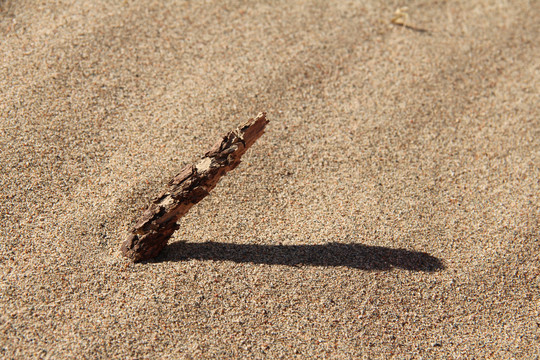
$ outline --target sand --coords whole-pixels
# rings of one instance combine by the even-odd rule
[[[390,24],[396,10],[405,4],[392,1],[204,1],[55,1],[0,0],[0,357],[9,359],[50,358],[156,359],[235,358],[273,359],[448,358],[540,358],[540,88],[540,7],[538,1],[407,1],[409,28]],[[135,218],[176,172],[202,155],[218,137],[264,110],[270,121],[265,135],[247,152],[241,165],[222,180],[211,195],[191,210],[170,244],[156,260],[134,265],[120,256],[119,248]]]

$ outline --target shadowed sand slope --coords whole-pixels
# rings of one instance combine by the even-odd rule
[[[540,134],[539,1],[411,1],[396,15],[400,2],[372,1],[62,1],[3,0],[0,5],[0,358],[232,359],[245,358],[538,358],[540,285]],[[181,220],[169,246],[154,260],[134,265],[119,255],[120,243],[149,202],[184,165],[194,163],[218,137],[264,110],[270,122],[264,134],[243,157],[243,162]]]

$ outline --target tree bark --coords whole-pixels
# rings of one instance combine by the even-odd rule
[[[179,228],[177,221],[190,210],[192,206],[202,200],[214,188],[221,177],[238,166],[241,161],[241,157],[252,144],[264,133],[264,129],[268,121],[265,113],[260,113],[256,118],[250,119],[247,123],[228,133],[219,141],[194,165],[189,165],[183,168],[168,184],[167,188],[156,197],[155,197],[131,230],[129,235],[122,245],[121,250],[124,255],[135,262],[147,260],[159,254],[175,231]]]

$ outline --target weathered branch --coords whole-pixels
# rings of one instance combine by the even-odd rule
[[[264,129],[268,121],[264,113],[260,113],[256,118],[252,119],[235,130],[228,133],[209,150],[198,163],[184,167],[169,183],[166,189],[154,199],[131,230],[129,235],[122,245],[121,250],[125,256],[136,262],[149,259],[157,255],[167,244],[170,238],[179,227],[177,221],[188,212],[191,207],[203,199],[214,188],[221,177],[234,168],[241,162],[241,157],[252,144],[264,133]]]

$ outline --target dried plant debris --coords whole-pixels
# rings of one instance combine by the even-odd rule
[[[203,199],[216,185],[221,177],[238,166],[241,161],[241,157],[254,142],[264,133],[264,129],[268,121],[265,113],[260,113],[256,118],[250,119],[247,123],[228,133],[220,140],[195,164],[184,167],[168,184],[167,188],[154,199],[133,227],[121,248],[122,254],[135,262],[149,259],[159,254],[175,231],[179,228],[178,220],[189,211],[191,207]]]
[[[428,32],[426,29],[420,28],[416,26],[409,24],[409,13],[408,15],[409,8],[407,7],[401,7],[396,10],[392,19],[391,18],[391,23],[398,26],[401,26],[408,29],[423,33]]]

